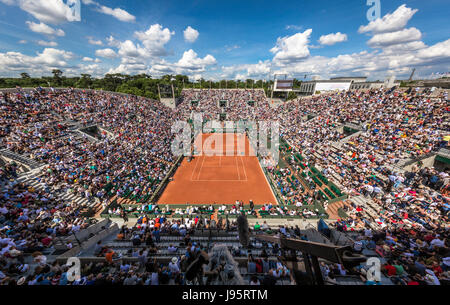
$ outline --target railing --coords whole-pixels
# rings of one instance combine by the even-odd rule
[[[345,129],[346,127],[349,131],[353,131],[353,133],[357,133],[355,132],[361,131],[362,128],[359,126],[355,124],[351,123],[345,123],[344,126]]]
[[[345,194],[342,196],[328,201],[328,204],[331,204],[337,202],[343,201],[347,199],[348,199],[349,196],[346,194]]]
[[[275,196],[278,202],[278,204],[285,205],[285,202],[278,190],[274,185],[273,182],[272,177],[271,179],[270,175],[265,167],[262,167],[264,173]]]
[[[41,164],[27,157],[22,156],[11,151],[7,149],[2,149],[4,150],[0,150],[0,155],[4,156],[4,157],[12,160],[17,162],[31,170],[41,167],[44,164]]]
[[[325,179],[329,182],[327,183],[320,179],[323,184],[325,185],[324,190],[327,188],[331,189],[334,193],[334,191],[332,187],[333,186],[340,191],[340,190],[336,185],[336,184],[327,179]],[[347,199],[349,195],[345,194],[341,194],[343,195],[333,199],[330,198],[329,203],[329,204]],[[301,175],[296,174],[297,177],[303,181],[305,186],[307,186],[309,190],[310,189],[309,184],[303,176]],[[281,144],[285,143],[291,147],[292,147],[292,153],[293,155],[295,151],[293,146],[289,144],[289,142],[282,138],[281,140],[280,138],[280,144]],[[310,169],[315,167],[311,163]],[[318,175],[314,173],[313,172],[313,176],[318,177]],[[335,196],[338,196],[337,192]]]
[[[442,148],[438,151],[438,155],[440,155],[449,159],[450,159],[450,150],[448,149]]]
[[[150,202],[154,202],[153,203],[158,199],[162,192],[165,188],[167,184],[168,179],[174,174],[176,167],[177,169],[179,165],[184,157],[185,156],[180,156],[175,163],[171,168],[168,173],[162,181],[150,199]]]

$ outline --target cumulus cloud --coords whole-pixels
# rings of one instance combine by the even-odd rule
[[[46,72],[50,73],[52,69],[59,68],[63,68],[68,66],[68,61],[76,57],[73,53],[53,48],[45,48],[41,53],[37,53],[35,57],[26,55],[19,52],[12,52],[0,53],[0,70],[3,75],[5,75],[9,72],[26,72],[32,75],[41,75]]]
[[[406,43],[391,45],[392,46],[383,47],[383,53],[387,55],[397,55],[407,53],[409,53],[413,51],[417,51],[419,50],[428,47],[421,41],[414,41]]]
[[[95,1],[91,0],[82,0],[82,3],[86,5],[90,5],[95,6],[95,10],[98,12],[108,15],[112,16],[117,19],[123,22],[135,22],[136,18],[135,16],[124,10],[120,8],[112,8],[102,5]]]
[[[103,67],[97,64],[93,63],[81,63],[72,67],[68,67],[64,69],[64,74],[69,77],[72,76],[80,76],[80,74],[88,74],[92,76],[93,77],[101,77],[105,75],[106,69]]]
[[[138,45],[136,45],[130,40],[126,40],[125,42],[121,42],[119,45],[119,50],[118,54],[123,57],[147,57],[148,55],[145,49]]]
[[[104,14],[110,15],[121,21],[126,22],[134,22],[137,18],[126,11],[122,9],[118,8],[113,9],[102,5],[98,7],[98,11]]]
[[[257,78],[261,79],[263,78],[267,78],[268,74],[270,73],[272,64],[269,59],[265,61],[260,61],[256,64],[248,64],[228,66],[222,66],[222,74],[219,76],[222,78],[235,78],[235,74],[239,74],[246,79],[247,78]]]
[[[248,65],[247,70],[248,76],[256,76],[267,75],[269,72],[270,74],[271,66],[269,61],[262,62],[264,61],[259,61],[258,64]]]
[[[88,39],[88,43],[92,45],[96,45],[101,46],[103,45],[103,42],[100,40],[96,40],[92,37],[87,37]]]
[[[123,57],[119,66],[113,69],[111,69],[109,73],[124,73],[128,74],[145,73],[149,73],[157,76],[165,74],[183,74],[190,75],[199,74],[206,71],[207,68],[213,66],[218,62],[216,60],[212,55],[208,54],[202,58],[194,51],[191,49],[184,52],[181,58],[176,62],[169,62],[163,59],[157,58],[147,58],[147,60],[142,60],[142,56],[136,57]],[[131,50],[134,50],[131,44],[127,43]]]
[[[109,48],[105,48],[107,49],[100,49],[95,51],[96,56],[100,57],[111,58],[109,59],[117,57],[117,55],[115,51]]]
[[[112,36],[111,36],[106,39],[108,45],[114,47],[119,47],[120,45],[120,41],[119,41]]]
[[[327,35],[322,35],[319,40],[319,43],[322,45],[326,45],[330,46],[335,44],[341,42],[347,41],[347,35],[340,32],[336,32],[338,33],[331,33]]]
[[[208,66],[213,65],[217,63],[216,59],[211,55],[207,55],[203,58],[198,57],[197,53],[191,49],[189,50],[184,52],[182,58],[177,62],[176,66],[184,70],[204,70],[206,66]]]
[[[171,31],[159,24],[153,24],[145,31],[135,31],[134,36],[137,40],[137,42],[130,40],[120,41],[112,36],[106,39],[108,45],[118,49],[116,55],[119,56],[121,61],[118,67],[110,69],[110,73],[127,73],[131,74],[140,73],[145,73],[160,74],[162,70],[176,73],[172,71],[188,71],[195,68],[197,64],[209,64],[211,57],[200,58],[196,57],[192,58],[185,57],[181,59],[180,66],[175,63],[168,63],[160,58],[168,54],[165,45],[170,41],[171,37],[175,32]],[[98,57],[105,54],[97,54]],[[106,54],[112,57],[114,54]],[[188,66],[182,67],[183,63]],[[206,62],[200,62],[204,60]]]
[[[192,26],[188,26],[183,32],[185,41],[192,43],[196,41],[197,40],[199,36],[199,32],[191,27]]]
[[[440,42],[430,47],[420,49],[417,53],[417,58],[429,61],[427,60],[443,60],[450,61],[450,39],[447,40],[442,42]]]
[[[243,81],[247,79],[245,78],[247,78],[245,74],[242,74],[238,73],[234,78],[235,80],[239,80]]]
[[[450,39],[431,46],[427,46],[422,42],[413,42],[402,45],[401,44],[388,47],[381,51],[375,50],[371,52],[365,51],[357,53],[343,54],[333,57],[315,56],[311,56],[301,62],[282,66],[283,71],[295,76],[301,76],[303,70],[313,74],[319,75],[324,79],[335,76],[344,75],[362,75],[367,76],[371,79],[383,79],[390,74],[405,77],[409,75],[412,67],[418,67],[421,73],[426,75],[436,71],[436,67],[440,70],[450,70]]]
[[[325,78],[342,75],[365,75],[372,79],[384,79],[387,75],[408,76],[412,67],[417,67],[423,75],[430,74],[437,69],[450,70],[450,39],[428,47],[421,39],[423,34],[416,27],[405,28],[408,22],[417,11],[402,5],[394,13],[386,15],[382,18],[360,27],[359,33],[370,33],[371,37],[368,42],[369,46],[376,49],[372,51],[363,51],[358,53],[342,54],[333,57],[317,56],[311,56],[307,50],[313,47],[307,44],[309,35],[303,35],[302,39],[298,38],[295,43],[288,41],[292,37],[278,38],[277,47],[271,50],[275,55],[273,62],[278,70],[274,73],[282,72],[301,77],[306,72]],[[327,40],[321,37],[322,43]]]
[[[374,48],[390,46],[391,45],[402,44],[415,41],[420,40],[422,36],[421,32],[417,29],[413,27],[414,28],[404,29],[399,31],[379,34],[374,35],[368,42],[368,45]]]
[[[150,26],[148,30],[144,32],[141,31],[135,32],[135,36],[141,41],[148,52],[150,56],[163,56],[167,54],[167,52],[164,47],[170,40],[171,36],[175,34],[175,32],[171,31],[167,28],[163,28],[160,24],[155,24]]]
[[[147,65],[143,64],[135,63],[137,64],[121,64],[117,67],[116,68],[112,68],[107,72],[110,74],[114,74],[118,73],[123,74],[143,74],[148,72],[148,68]]]
[[[54,47],[58,46],[58,43],[53,41],[46,41],[41,40],[37,41],[37,45],[38,44],[42,46]]]
[[[75,16],[69,6],[68,0],[66,4],[63,0],[0,0],[4,3],[8,5],[17,5],[24,11],[30,14],[37,19],[42,22],[53,24],[57,24],[65,22],[80,21],[79,16]]]
[[[308,57],[310,53],[308,48],[309,38],[312,32],[312,29],[308,29],[302,33],[298,33],[293,35],[277,39],[276,46],[271,49],[270,51],[275,54],[273,61],[278,63],[297,62]]]
[[[409,8],[404,4],[395,10],[392,14],[386,14],[383,18],[379,18],[371,22],[365,26],[361,26],[358,31],[360,33],[364,33],[371,32],[375,34],[383,33],[392,32],[398,31],[404,28],[408,22],[412,17],[418,10]]]
[[[55,29],[42,22],[38,24],[38,23],[27,21],[26,23],[31,31],[38,33],[47,35],[52,36],[65,36],[65,32],[63,30],[59,29]]]

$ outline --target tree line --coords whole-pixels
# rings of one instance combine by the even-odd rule
[[[101,78],[94,78],[89,74],[81,74],[80,76],[70,77],[63,76],[63,71],[55,68],[52,72],[53,76],[32,77],[27,73],[21,73],[21,78],[0,78],[0,88],[31,87],[35,88],[40,87],[52,87],[77,88],[101,90],[124,93],[155,99],[162,97],[171,97],[173,92],[177,98],[181,93],[182,88],[199,88],[226,89],[240,88],[242,89],[261,88],[265,90],[267,96],[271,96],[271,87],[273,84],[273,80],[268,81],[248,79],[243,81],[241,80],[229,80],[213,81],[202,79],[195,81],[191,81],[187,75],[165,75],[160,78],[152,78],[152,76],[145,74],[132,75],[120,74],[107,74]],[[294,88],[300,88],[301,81],[294,79]],[[282,94],[275,92],[274,97],[278,97],[278,95],[285,97],[285,93]],[[291,92],[288,98],[294,98],[296,95]]]

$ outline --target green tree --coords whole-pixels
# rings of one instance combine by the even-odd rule
[[[30,79],[30,75],[28,73],[24,72],[20,74],[22,79]]]
[[[54,69],[53,71],[52,69],[53,78],[53,82],[58,86],[60,86],[62,83],[62,79],[63,71],[62,71],[58,69]]]
[[[93,82],[90,74],[81,74],[81,78],[76,82],[75,86],[79,88],[89,88],[92,86]]]

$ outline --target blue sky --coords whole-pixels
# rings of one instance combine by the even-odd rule
[[[417,68],[417,76],[427,77],[436,72],[450,72],[450,44],[448,15],[450,4],[448,0],[407,1],[381,0],[381,18],[370,23],[365,15],[369,7],[364,0],[311,1],[313,0],[279,2],[259,0],[233,1],[210,1],[81,0],[81,21],[73,20],[66,0],[0,0],[0,76],[17,76],[24,71],[36,76],[49,75],[53,68],[59,68],[67,75],[86,73],[99,76],[109,73],[146,73],[155,77],[168,73],[184,73],[193,78],[220,79],[250,78],[267,79],[275,71],[298,77],[305,75],[325,78],[342,75],[365,75],[372,79],[383,79],[390,74],[401,78],[409,75],[412,68]]]

